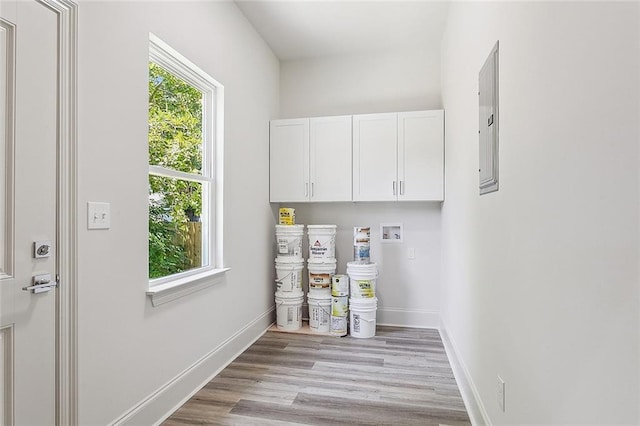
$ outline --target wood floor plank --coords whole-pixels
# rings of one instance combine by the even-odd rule
[[[437,330],[428,330],[393,327],[378,327],[375,338],[367,339],[267,332],[162,424],[169,426],[195,424],[218,425],[254,425],[279,426],[287,424],[435,425],[444,424],[455,426],[471,424]]]

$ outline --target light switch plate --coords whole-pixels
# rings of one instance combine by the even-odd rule
[[[88,202],[87,214],[88,225],[88,229],[110,229],[110,203],[100,202]]]

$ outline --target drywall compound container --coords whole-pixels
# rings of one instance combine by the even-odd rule
[[[282,225],[295,225],[295,209],[291,208],[280,208],[279,211],[279,224]]]
[[[310,331],[318,333],[326,333],[330,332],[331,308],[331,296],[327,295],[314,295],[309,293],[307,297],[309,313],[309,325]]]
[[[358,338],[370,338],[375,336],[376,326],[377,298],[351,298],[349,302],[350,304],[350,336]]]
[[[330,334],[334,336],[338,336],[339,337],[347,335],[347,324],[348,316],[331,316],[331,323]]]
[[[295,262],[282,261],[279,257],[275,259],[276,279],[276,287],[278,292],[302,292],[302,280],[304,264],[303,261]]]
[[[294,262],[298,262],[302,261],[302,244],[304,229],[304,225],[276,225],[276,238],[277,242],[278,258],[283,262],[289,261]]]
[[[309,258],[307,265],[309,276],[309,289],[310,293],[315,294],[318,292],[323,294],[330,295],[331,293],[331,278],[335,273],[337,264],[335,259],[328,260],[323,262],[314,261]]]
[[[280,292],[275,292],[276,314],[276,320],[277,328],[284,330],[296,330],[302,328],[302,306],[304,295],[302,292],[292,292],[288,293]]]
[[[374,298],[377,279],[378,275],[377,264],[375,263],[361,264],[357,262],[349,262],[347,265],[347,273],[350,279],[350,290],[351,298]]]
[[[349,296],[349,279],[348,275],[337,274],[332,276],[332,283],[331,292],[332,296]]]
[[[370,227],[354,227],[354,261],[358,263],[369,263],[370,259]]]
[[[309,247],[309,260],[327,260],[335,258],[335,242],[337,225],[308,225],[307,227]]]

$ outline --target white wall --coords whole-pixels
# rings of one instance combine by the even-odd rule
[[[296,209],[296,223],[311,224],[334,224],[338,226],[336,240],[337,273],[345,274],[347,262],[353,261],[353,227],[358,226],[371,226],[371,261],[378,263],[379,274],[376,291],[378,301],[377,322],[383,324],[437,327],[439,325],[441,226],[441,202],[420,202],[416,203],[339,203],[317,204],[286,204]],[[380,243],[380,223],[403,223],[404,241],[400,243]],[[408,260],[408,248],[414,248],[416,259]],[[305,245],[304,258],[308,257]]]
[[[268,199],[268,121],[278,115],[279,62],[232,2],[163,2],[84,2],[80,3],[79,64],[79,218],[85,218],[87,200],[111,202],[112,228],[106,231],[87,231],[84,221],[79,224],[79,423],[85,425],[103,425],[119,419],[146,398],[252,322],[257,321],[257,330],[250,329],[254,337],[272,321],[273,293],[268,284],[273,273],[272,235],[275,216]],[[225,266],[232,268],[223,283],[158,307],[152,307],[145,293],[147,285],[147,74],[149,32],[153,32],[225,86],[225,208],[224,241]],[[159,396],[163,403],[133,422],[151,424],[158,413],[176,403],[175,395],[166,396],[167,391]],[[205,380],[214,370],[201,368],[191,372],[191,379]],[[228,352],[218,364],[234,355]]]
[[[372,230],[372,261],[378,262],[380,274],[378,290],[378,323],[437,327],[440,295],[440,217],[441,203],[317,203],[292,205],[296,208],[296,222],[306,224],[338,224],[337,248],[339,273],[345,273],[346,262],[352,259],[352,235],[354,226],[370,226]],[[418,51],[399,51],[357,56],[342,56],[281,62],[280,95],[281,118],[287,118],[417,110],[441,108],[440,85],[440,53],[438,45]],[[405,243],[379,245],[379,224],[402,222],[405,232]],[[415,248],[415,260],[409,260],[407,253],[409,247]]]
[[[365,113],[404,111],[441,108],[440,69],[439,46],[429,46],[419,50],[381,52],[377,54],[368,54],[285,61],[281,65],[281,91],[280,108],[281,118],[288,118]]]
[[[639,399],[638,198],[639,36],[638,3],[482,2],[454,2],[451,6],[442,49],[443,101],[446,112],[446,201],[443,207],[443,285],[442,312],[444,325],[455,344],[490,421],[495,424],[637,424]],[[500,43],[500,192],[479,197],[477,180],[478,72],[497,39]],[[506,414],[497,409],[496,375],[506,380]]]

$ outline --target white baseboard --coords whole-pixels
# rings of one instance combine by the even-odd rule
[[[377,308],[377,325],[386,325],[410,327],[421,328],[439,328],[440,323],[438,311],[430,311],[413,309],[391,308]]]
[[[112,423],[112,425],[158,425],[167,418],[239,355],[264,334],[267,329],[273,324],[274,314],[274,308],[271,308],[182,372],[146,398],[119,419]]]
[[[470,374],[460,354],[456,344],[452,337],[448,333],[446,325],[441,318],[440,329],[441,337],[459,389],[471,421],[474,426],[482,426],[484,425],[491,426],[491,422],[474,383]]]

